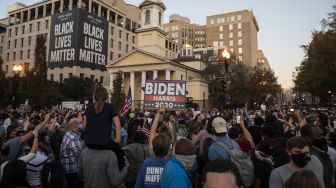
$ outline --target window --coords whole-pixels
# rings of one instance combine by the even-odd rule
[[[10,49],[10,41],[8,41],[7,44],[7,49]]]
[[[114,27],[112,25],[111,30],[111,35],[114,35]]]
[[[235,21],[235,17],[233,16],[231,16],[231,20],[232,22]]]
[[[121,42],[118,42],[118,50],[121,50],[122,46],[121,48],[122,44]]]
[[[13,52],[13,60],[16,60],[16,52]]]
[[[29,63],[24,63],[24,72],[28,72],[29,70]]]
[[[233,40],[230,40],[229,42],[229,46],[232,47],[233,47]]]
[[[2,54],[3,48],[4,47],[0,46],[0,54]]]
[[[21,38],[21,47],[23,47],[24,39],[25,38]]]
[[[61,84],[63,81],[63,74],[61,72],[59,75],[59,80]]]
[[[32,45],[31,44],[31,36],[29,36],[28,39],[28,46]]]
[[[129,41],[129,33],[126,33],[126,41]]]
[[[238,45],[240,45],[241,47],[242,43],[242,39],[239,39],[238,41]]]
[[[18,27],[16,27],[15,30],[15,36],[19,35],[18,34]]]
[[[240,46],[238,49],[239,54],[242,54],[242,48]]]
[[[18,47],[17,46],[17,39],[15,39],[14,42],[14,48]]]
[[[50,80],[53,81],[54,81],[54,74],[50,74]]]
[[[9,58],[10,54],[8,53],[7,52],[6,61],[9,61]]]
[[[135,36],[132,36],[132,42],[134,45],[135,41]]]
[[[49,20],[45,20],[45,28],[47,31],[49,24]]]
[[[238,31],[238,37],[242,37],[242,31]]]
[[[159,12],[159,19],[158,17],[159,21],[159,24],[161,27],[162,23],[162,14],[163,13]]]
[[[32,24],[29,24],[29,31],[31,34],[32,30]]]
[[[175,31],[179,29],[179,27],[177,26],[172,26],[172,31]]]
[[[149,24],[150,22],[150,12],[148,9],[145,13],[145,24]]]
[[[230,39],[233,38],[233,32],[231,32],[230,31],[229,36]]]
[[[68,78],[71,78],[73,75],[73,73],[68,73]]]
[[[121,54],[118,54],[118,58],[122,57],[121,56]]]
[[[241,23],[238,23],[238,29],[241,29],[241,25],[242,27]]]
[[[220,41],[220,46],[224,46],[223,41]]]
[[[20,59],[24,58],[23,57],[23,51],[21,49],[20,54]]]
[[[113,48],[114,44],[114,39],[110,39],[110,47]]]
[[[239,55],[238,57],[239,61],[241,61],[242,63],[243,57],[242,59],[242,55]]]
[[[226,22],[230,22],[230,17],[227,17],[226,20]]]
[[[40,22],[37,22],[37,31],[40,31]]]
[[[220,24],[221,22],[220,18],[217,19],[217,24]]]
[[[218,41],[213,41],[213,45],[214,47],[218,46]]]
[[[5,73],[8,73],[8,70],[9,68],[7,64],[5,68]]]
[[[95,75],[90,75],[91,80],[94,81],[94,79]]]
[[[219,31],[223,31],[223,26],[220,26],[219,29]]]
[[[100,76],[100,83],[103,83],[104,79],[104,76]]]
[[[237,21],[238,19],[240,22],[241,18],[241,15],[238,15],[237,17]]]
[[[223,39],[223,34],[220,34],[219,37],[221,39]]]
[[[224,23],[225,21],[225,19],[223,18],[221,18],[221,23]]]
[[[11,29],[9,29],[8,32],[8,37],[11,37]]]
[[[122,30],[119,30],[119,37],[121,40],[122,36]]]
[[[212,24],[214,24],[214,19],[211,19],[210,22]]]
[[[110,51],[110,60],[113,60],[113,53],[114,52]]]
[[[30,50],[27,50],[27,57],[29,60],[30,56]]]
[[[22,34],[26,33],[25,32],[25,25],[23,25],[22,28]]]
[[[84,74],[82,73],[80,73],[80,79],[84,79]]]
[[[233,30],[233,24],[229,24],[229,30]]]

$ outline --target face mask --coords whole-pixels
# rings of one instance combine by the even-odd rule
[[[323,136],[321,139],[317,139],[312,142],[312,146],[313,145],[323,151],[326,151],[326,153],[328,149],[327,146],[327,142],[325,138],[324,140]]]
[[[305,154],[291,154],[291,156],[290,156],[293,161],[298,167],[302,168],[306,166],[310,160],[311,158],[309,157]]]
[[[175,155],[176,157],[183,165],[188,171],[191,171],[193,167],[196,157],[196,155],[191,155],[187,156],[183,155]]]

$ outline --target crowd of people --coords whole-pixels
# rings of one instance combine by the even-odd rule
[[[167,110],[162,107],[155,111],[131,112],[124,114],[119,114],[112,104],[106,102],[108,94],[104,87],[96,87],[94,94],[94,102],[83,109],[79,108],[71,109],[46,108],[34,111],[23,111],[9,107],[0,110],[0,187],[8,188],[21,187],[46,188],[90,188],[94,187],[105,188],[115,187],[140,188],[192,188],[220,188],[252,187],[257,188],[336,188],[336,109],[332,107],[326,108],[314,108],[310,106],[284,106],[280,104],[268,105],[263,104],[257,109],[242,108],[219,110],[215,109],[199,111],[192,109],[176,112]]]

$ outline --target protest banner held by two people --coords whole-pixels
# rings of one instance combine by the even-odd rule
[[[178,111],[183,110],[185,109],[186,93],[186,81],[180,80],[147,80],[145,84],[145,89],[144,87],[145,92],[144,97],[144,110],[152,110],[157,109],[161,106],[162,106],[168,110],[173,110]]]

